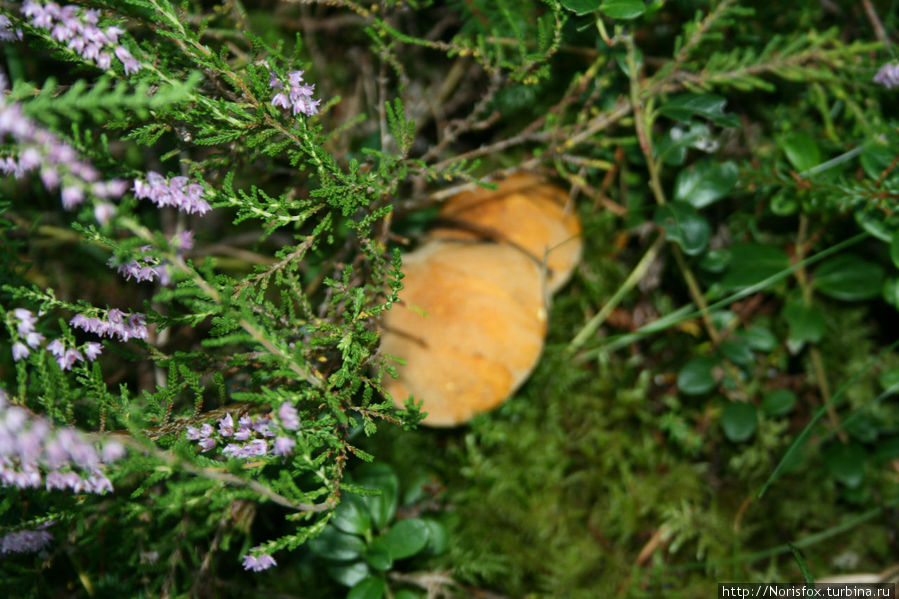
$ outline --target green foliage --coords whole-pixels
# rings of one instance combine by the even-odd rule
[[[128,181],[121,199],[64,168],[56,184],[46,164],[0,180],[0,385],[11,403],[98,443],[119,438],[128,454],[105,468],[115,490],[104,495],[36,487],[0,486],[0,536],[49,525],[53,540],[43,551],[3,555],[2,578],[14,596],[222,596],[253,592],[360,598],[442,596],[704,596],[714,592],[713,580],[806,580],[894,566],[899,420],[895,318],[899,303],[899,150],[894,92],[871,82],[886,55],[873,12],[848,3],[649,2],[626,0],[396,2],[228,3],[99,0],[99,26],[121,26],[121,43],[142,65],[128,75],[116,57],[105,70],[21,14],[19,1],[0,6],[24,40],[5,42],[0,52],[10,84],[1,108],[20,106],[25,124],[64,142],[105,181]],[[430,224],[441,199],[515,169],[536,170],[565,185],[584,224],[584,262],[552,308],[548,346],[531,380],[499,409],[453,431],[414,430],[420,418],[415,406],[384,395],[382,381],[394,371],[378,350],[379,316],[399,300],[401,255]],[[170,185],[184,176],[212,207],[206,216],[155,205],[136,191],[155,171]],[[147,338],[99,336],[74,325],[76,315],[108,321],[145,313]],[[300,69],[321,104],[314,115],[278,104],[274,95]],[[63,367],[45,348],[55,338],[71,349],[102,341],[102,356]],[[0,158],[19,158],[41,135],[15,137],[5,124]],[[266,445],[262,453],[240,457],[227,418]],[[18,308],[33,312],[39,339],[22,358]],[[85,195],[70,211],[60,205],[60,190],[75,186]],[[257,574],[238,567],[270,556],[278,566]],[[212,448],[199,447],[195,438],[206,424]],[[897,16],[881,13],[885,31],[896,31]]]

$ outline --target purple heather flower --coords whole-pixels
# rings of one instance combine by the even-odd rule
[[[108,224],[115,215],[116,209],[113,204],[106,202],[100,202],[95,205],[94,210],[94,218],[102,225]]]
[[[30,351],[26,345],[20,342],[15,342],[12,347],[12,354],[14,361],[19,361],[25,358],[27,358],[30,353]]]
[[[206,437],[200,439],[198,443],[202,451],[202,452],[206,452],[214,448],[216,444],[216,440],[210,437]]]
[[[240,444],[234,443],[230,443],[222,449],[222,453],[227,456],[240,459],[245,459],[250,455],[246,446]]]
[[[115,462],[125,456],[125,447],[115,440],[111,440],[104,443],[101,450],[101,460],[105,463]]]
[[[247,555],[243,555],[243,567],[247,570],[251,570],[255,572],[259,572],[267,569],[278,564],[271,555],[265,554],[260,554],[259,556]]]
[[[291,404],[287,402],[283,402],[279,408],[278,414],[281,421],[282,426],[290,430],[297,430],[300,424],[296,408]]]
[[[18,40],[22,40],[23,36],[22,31],[18,29],[13,30],[11,21],[6,15],[0,15],[0,41],[11,42]]]
[[[124,46],[118,45],[120,37],[125,31],[117,26],[111,26],[101,29],[98,25],[100,12],[95,9],[83,9],[75,5],[60,6],[52,2],[45,5],[29,0],[22,4],[21,11],[34,27],[47,30],[51,38],[60,43],[66,43],[67,47],[85,59],[96,63],[99,68],[105,70],[111,67],[113,52],[123,65],[126,75],[139,71],[142,67],[141,63],[134,58]]]
[[[34,331],[28,332],[25,337],[25,342],[30,348],[35,349],[42,343],[45,339],[44,335]]]
[[[252,455],[259,456],[264,456],[268,451],[268,445],[266,441],[260,439],[256,439],[251,441],[247,445],[247,453],[252,456]]]
[[[199,440],[201,437],[200,430],[196,427],[189,425],[188,424],[185,435],[188,440]]]
[[[196,213],[202,215],[210,211],[211,207],[203,198],[205,191],[204,187],[197,183],[188,183],[188,178],[181,176],[177,176],[168,181],[158,173],[150,170],[145,181],[136,178],[133,183],[133,190],[136,198],[149,200],[160,208],[171,206],[190,214]]]
[[[76,362],[85,361],[83,356],[76,348],[68,348],[64,354],[56,358],[57,363],[61,369],[66,371],[71,369]]]
[[[5,555],[11,553],[23,553],[39,551],[44,548],[52,541],[53,537],[51,533],[43,530],[24,530],[10,533],[0,538],[0,555]]]
[[[87,342],[84,346],[84,353],[88,361],[93,361],[101,354],[103,347],[100,343],[94,342]]]
[[[288,73],[287,79],[288,85],[287,93],[280,91],[272,97],[271,103],[273,106],[291,110],[294,115],[301,114],[312,116],[317,113],[320,100],[313,99],[314,85],[305,83],[303,77],[304,71],[299,70]],[[284,89],[284,82],[279,79],[275,73],[270,74],[270,88],[280,90]]]
[[[287,437],[277,437],[273,445],[272,454],[281,456],[288,455],[293,451],[296,442],[292,439]]]
[[[230,413],[227,413],[223,418],[218,421],[219,434],[224,437],[229,437],[233,435],[234,431],[234,426],[233,419]]]
[[[884,86],[888,89],[899,87],[899,63],[889,63],[882,65],[874,77],[873,81]]]

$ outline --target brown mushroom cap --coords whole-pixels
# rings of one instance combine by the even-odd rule
[[[501,242],[509,243],[525,251],[540,263],[547,265],[547,290],[553,294],[566,283],[580,258],[582,247],[580,222],[573,210],[566,208],[568,195],[565,190],[528,173],[518,173],[498,182],[496,190],[480,189],[458,194],[446,201],[439,213],[440,218],[464,227],[446,227],[435,230],[431,237],[443,239],[470,239],[485,237]]]
[[[423,402],[424,423],[433,426],[453,426],[466,422],[476,414],[494,408],[512,394],[530,374],[542,350],[546,321],[546,298],[566,282],[581,255],[580,224],[575,213],[566,209],[567,192],[529,174],[518,174],[498,183],[498,189],[469,191],[450,198],[439,212],[444,225],[433,231],[425,245],[403,257],[404,287],[399,295],[401,301],[383,315],[382,352],[405,361],[396,367],[399,378],[388,377],[383,385],[398,406],[410,396]]]
[[[424,423],[433,426],[453,426],[469,420],[473,415],[494,408],[519,387],[531,372],[542,350],[546,319],[546,312],[540,287],[540,270],[532,260],[516,249],[505,245],[434,240],[403,258],[404,288],[399,295],[403,303],[392,307],[383,318],[382,352],[405,360],[405,365],[397,365],[398,379],[388,378],[384,386],[399,405],[410,395],[423,402],[422,411],[428,413]]]

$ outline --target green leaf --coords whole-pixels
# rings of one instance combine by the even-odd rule
[[[688,203],[698,209],[705,207],[726,196],[734,187],[737,180],[738,170],[736,164],[730,161],[721,163],[705,159],[699,161],[688,168],[680,171],[675,182],[674,200]]]
[[[423,549],[428,542],[430,529],[427,523],[420,519],[413,518],[400,520],[393,525],[382,538],[384,545],[394,560],[403,559],[414,555]]]
[[[361,496],[371,515],[373,523],[378,530],[384,529],[393,518],[397,507],[399,486],[398,479],[388,465],[381,463],[377,463],[364,466],[354,482],[365,487],[379,491],[379,495],[371,495]]]
[[[746,402],[729,402],[723,407],[721,418],[721,425],[726,437],[733,442],[743,442],[752,437],[756,430],[757,426],[757,411],[753,404]]]
[[[363,561],[357,561],[349,563],[339,563],[328,566],[327,571],[330,576],[336,581],[344,586],[351,587],[370,575],[370,570],[367,564]]]
[[[376,570],[381,571],[387,571],[393,566],[393,558],[390,551],[385,545],[383,539],[379,538],[373,541],[366,549],[363,555],[367,563]]]
[[[698,213],[694,207],[688,204],[677,202],[673,202],[657,207],[654,219],[657,225],[661,226],[669,240],[679,244],[687,255],[698,255],[706,248],[710,235],[710,227],[707,221]]]
[[[897,229],[885,222],[886,218],[882,212],[866,210],[864,211],[855,211],[854,216],[855,220],[863,229],[874,237],[888,244],[892,241],[894,233]]]
[[[731,255],[729,250],[723,249],[718,250],[710,250],[701,258],[699,265],[702,269],[708,272],[717,274],[723,272],[727,267],[730,261]]]
[[[797,400],[796,394],[787,389],[775,389],[765,394],[761,402],[762,409],[765,414],[773,417],[782,416],[790,412],[796,404]]]
[[[394,599],[420,599],[420,596],[413,591],[406,589],[402,589],[397,591],[393,595]]]
[[[870,179],[877,181],[885,170],[887,169],[896,156],[895,152],[889,148],[878,143],[874,142],[865,147],[860,157],[860,162],[865,172]],[[890,175],[894,176],[898,175],[895,169]]]
[[[875,442],[880,434],[881,424],[879,420],[871,414],[866,412],[856,412],[844,421],[844,428],[852,437],[862,443],[870,444]]]
[[[820,149],[812,138],[802,133],[793,133],[793,134],[780,140],[780,146],[784,151],[788,160],[798,172],[802,173],[818,165],[822,162],[822,155]]]
[[[428,541],[424,551],[429,555],[435,556],[443,554],[447,549],[449,545],[449,534],[446,528],[442,523],[435,520],[427,518],[423,520],[428,527]]]
[[[354,559],[360,556],[364,547],[363,541],[359,537],[341,532],[336,527],[326,526],[318,536],[309,542],[309,548],[315,554],[326,559],[345,561]]]
[[[575,12],[577,15],[582,15],[590,13],[598,9],[601,0],[560,0],[563,7]]]
[[[882,296],[884,300],[895,308],[899,309],[899,277],[890,277],[885,280],[882,291]]]
[[[777,339],[773,332],[768,328],[759,325],[755,325],[747,329],[744,334],[751,348],[756,351],[765,352],[773,351],[777,346]]]
[[[890,255],[891,259],[896,267],[899,268],[899,230],[893,234],[892,240],[890,246]]]
[[[365,536],[371,529],[371,517],[368,507],[360,496],[349,493],[345,493],[341,498],[341,502],[336,509],[331,523],[343,532]]]
[[[885,371],[879,376],[878,381],[881,386],[885,391],[895,387],[894,392],[899,392],[899,367],[897,367],[889,370]]]
[[[747,339],[740,337],[735,337],[721,343],[720,348],[721,353],[728,359],[735,364],[739,366],[746,367],[750,366],[754,360],[752,349]]]
[[[710,357],[695,357],[686,363],[680,371],[678,375],[677,382],[678,389],[683,393],[690,395],[699,395],[707,393],[714,388],[716,383],[712,370],[718,361]]]
[[[386,582],[382,577],[371,576],[362,580],[352,587],[347,595],[347,599],[381,599],[384,595],[386,591]]]
[[[681,122],[688,123],[694,115],[706,118],[721,126],[730,127],[739,125],[739,118],[735,115],[728,115],[724,113],[726,98],[713,94],[701,94],[685,93],[675,97],[660,107],[658,111],[662,115]]]
[[[773,196],[770,201],[770,208],[772,213],[778,216],[789,216],[795,213],[798,209],[799,205],[793,190],[784,189],[780,191]]]
[[[830,259],[822,263],[816,270],[814,274],[813,284],[817,290],[835,299],[847,301],[855,301],[871,299],[880,295],[882,288],[884,276],[884,269],[876,264],[865,260],[853,254],[843,254]]]
[[[643,14],[645,10],[645,6],[642,0],[603,0],[599,8],[602,13],[609,17],[616,19],[623,19],[625,20],[637,18]]]
[[[823,452],[825,462],[832,476],[838,481],[850,488],[855,488],[859,487],[864,477],[865,464],[867,455],[863,447],[856,442],[844,443],[836,442],[826,447]]]
[[[787,302],[783,314],[789,326],[789,338],[795,342],[809,342],[816,343],[820,341],[824,334],[826,327],[826,323],[823,312],[818,308],[811,306],[806,306],[799,302]]]
[[[739,243],[731,246],[731,261],[727,272],[722,281],[722,285],[728,288],[742,288],[756,284],[789,268],[789,259],[784,251],[776,247],[752,243]]]

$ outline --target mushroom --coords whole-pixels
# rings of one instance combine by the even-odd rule
[[[388,378],[384,387],[399,406],[410,396],[423,402],[424,424],[446,428],[466,422],[476,414],[493,409],[518,389],[532,371],[541,353],[546,329],[547,295],[544,290],[556,291],[570,275],[580,254],[579,223],[575,215],[564,211],[565,192],[530,175],[517,175],[499,183],[498,189],[462,193],[450,199],[439,213],[443,223],[419,249],[403,256],[404,287],[399,294],[400,300],[383,317],[382,351],[403,361],[397,367],[398,378]]]

